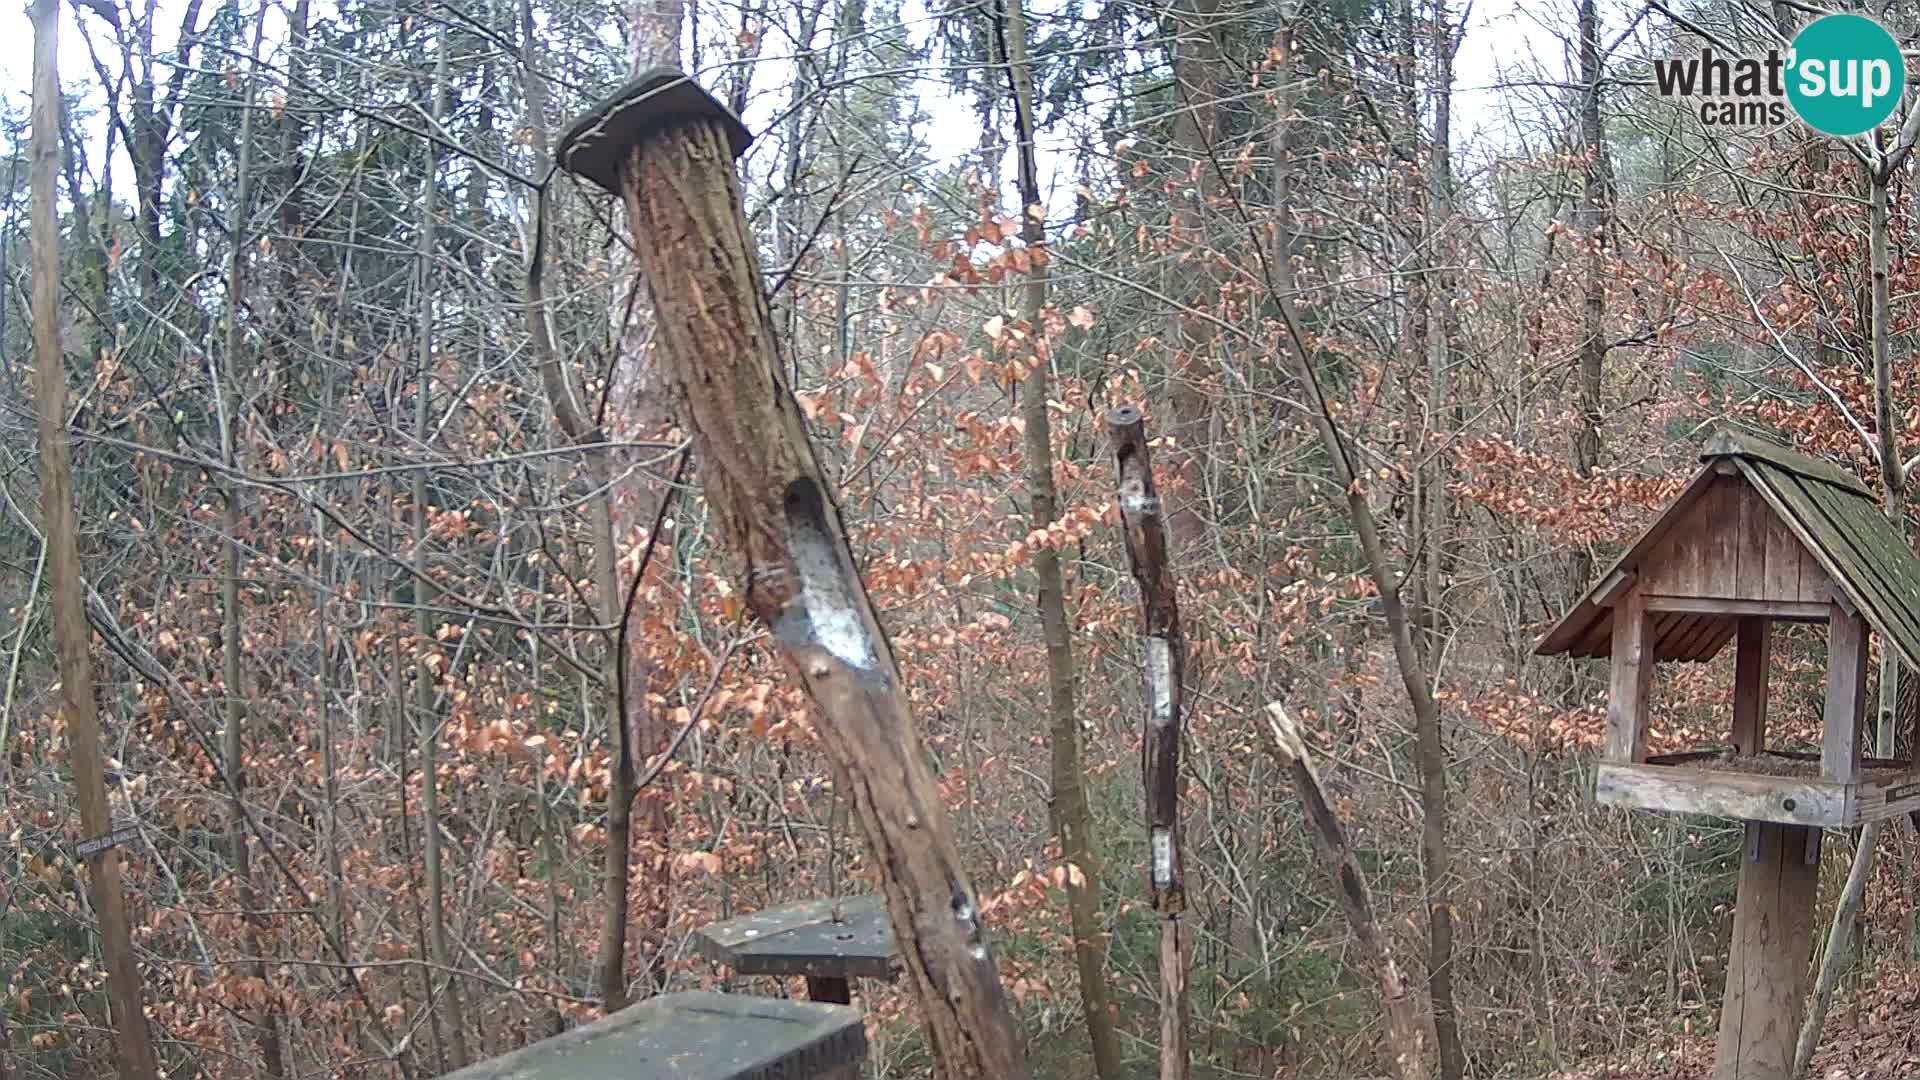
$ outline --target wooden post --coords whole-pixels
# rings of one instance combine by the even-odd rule
[[[1647,707],[1652,669],[1655,661],[1652,651],[1651,628],[1643,595],[1637,587],[1629,590],[1616,606],[1613,615],[1611,671],[1606,756],[1611,761],[1636,764],[1646,761],[1648,740]]]
[[[1859,779],[1867,665],[1867,627],[1863,617],[1835,604],[1830,609],[1829,636],[1822,747],[1822,777],[1827,781],[1854,783]]]
[[[1770,663],[1771,619],[1755,616],[1739,617],[1736,635],[1736,660],[1733,726],[1733,740],[1738,754],[1757,755],[1764,751],[1767,717],[1768,675]]]
[[[1189,1070],[1186,950],[1180,916],[1185,907],[1183,858],[1179,817],[1183,693],[1186,652],[1180,624],[1176,585],[1168,565],[1168,541],[1154,482],[1144,419],[1138,409],[1122,405],[1107,413],[1108,434],[1117,464],[1119,512],[1131,569],[1141,594],[1141,617],[1149,706],[1142,744],[1142,767],[1149,845],[1149,896],[1161,919],[1161,1080],[1184,1080]]]
[[[782,380],[763,276],[744,216],[732,161],[749,139],[734,116],[677,70],[659,68],[644,73],[576,123],[557,148],[560,164],[622,195],[639,263],[655,305],[662,369],[696,446],[707,499],[723,535],[744,561],[745,600],[816,704],[821,741],[838,766],[877,867],[910,988],[919,1002],[934,1057],[946,1077],[1024,1080],[1029,1071],[996,970],[973,888],[964,870],[888,642],[857,571],[829,482],[815,459],[796,400]]]
[[[1796,1041],[1807,988],[1818,866],[1806,857],[1816,829],[1748,820],[1746,854],[1742,865],[1713,1080],[1791,1080]]]
[[[840,977],[823,977],[807,976],[806,981],[808,997],[810,1001],[845,1005],[851,1003],[850,979]]]

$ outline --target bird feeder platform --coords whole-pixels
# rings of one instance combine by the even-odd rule
[[[887,911],[877,896],[859,896],[787,905],[742,916],[698,930],[694,938],[701,953],[742,975],[805,976],[810,1000],[846,1004],[851,1000],[850,980],[860,978],[894,979],[900,970],[898,950]]]
[[[1722,431],[1702,451],[1703,466],[1677,499],[1539,642],[1536,654],[1607,658],[1611,669],[1606,743],[1596,771],[1595,800],[1604,805],[1741,819],[1746,833],[1714,1080],[1790,1080],[1809,963],[1822,829],[1858,825],[1920,810],[1920,756],[1898,760],[1863,755],[1870,632],[1911,669],[1920,670],[1920,561],[1859,479],[1826,462],[1751,436]],[[1735,679],[1727,748],[1655,755],[1649,752],[1651,673],[1658,661],[1709,661],[1731,642],[1735,647]],[[1829,636],[1819,753],[1794,753],[1765,745],[1772,627],[1778,622],[1825,624]],[[1908,741],[1920,755],[1920,729]]]
[[[1920,776],[1907,761],[1862,757],[1857,782],[1847,783],[1822,779],[1820,755],[1771,750],[1744,757],[1724,749],[1652,755],[1640,764],[1601,763],[1596,773],[1596,800],[1599,804],[1825,828],[1851,827],[1920,809]]]
[[[858,1080],[868,1052],[861,1013],[845,1006],[699,991],[662,995],[513,1052],[450,1074],[447,1080]]]

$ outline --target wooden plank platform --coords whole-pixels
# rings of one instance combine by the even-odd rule
[[[1826,828],[1850,827],[1920,810],[1920,773],[1910,763],[1885,759],[1867,759],[1861,763],[1865,770],[1902,770],[1851,783],[1829,782],[1818,777],[1780,776],[1695,767],[1695,762],[1719,756],[1718,750],[1656,756],[1641,764],[1601,763],[1596,770],[1595,799],[1605,805]],[[1818,761],[1816,755],[1773,753],[1777,756]]]
[[[861,1012],[845,1006],[699,991],[657,996],[600,1020],[448,1075],[448,1080],[857,1080],[868,1052]]]
[[[898,951],[888,913],[877,896],[859,896],[799,903],[745,915],[698,930],[694,938],[701,953],[743,975],[803,976],[834,979],[873,978],[892,980],[899,971]]]

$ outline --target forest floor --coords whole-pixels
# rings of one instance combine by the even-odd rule
[[[1920,1010],[1920,971],[1887,964],[1870,975],[1857,990],[1837,993],[1827,1019],[1823,1037],[1808,1074],[1811,1080],[1920,1080],[1920,1028],[1911,1021]],[[1715,1033],[1674,1034],[1654,1041],[1619,1059],[1586,1062],[1574,1069],[1553,1074],[1548,1080],[1706,1080],[1711,1075],[1715,1048]]]

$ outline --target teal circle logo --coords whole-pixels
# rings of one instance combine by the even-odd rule
[[[1882,25],[1867,17],[1851,14],[1833,14],[1816,19],[1803,28],[1795,38],[1788,62],[1787,95],[1794,111],[1810,126],[1829,135],[1848,137],[1871,131],[1889,118],[1901,100],[1905,85],[1905,67],[1896,40]]]

